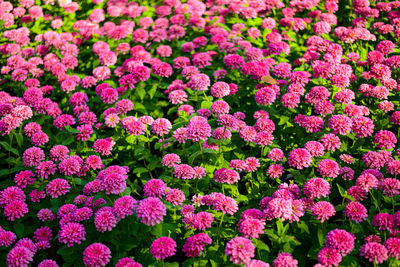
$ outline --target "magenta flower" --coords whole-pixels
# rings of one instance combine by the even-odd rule
[[[249,239],[242,237],[236,237],[227,242],[225,250],[225,254],[230,257],[230,261],[231,261],[236,264],[245,264],[249,262],[255,255],[254,252],[255,252],[255,248],[251,241]]]
[[[172,238],[168,237],[161,237],[152,242],[150,249],[150,253],[152,254],[154,258],[161,260],[173,256],[176,252],[176,248],[177,244],[176,243]]]

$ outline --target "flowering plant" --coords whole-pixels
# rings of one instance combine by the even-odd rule
[[[400,256],[400,181],[399,130],[400,2],[283,0],[165,0],[161,1],[95,0],[36,0],[0,1],[0,165],[0,261],[8,266],[239,266],[364,266],[369,265],[398,266]]]

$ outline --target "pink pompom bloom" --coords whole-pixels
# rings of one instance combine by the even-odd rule
[[[155,197],[162,198],[166,193],[166,188],[167,188],[164,182],[160,179],[149,179],[151,180],[147,181],[143,189],[145,198],[146,197]]]
[[[22,201],[16,200],[17,201],[12,201],[4,207],[4,214],[7,218],[7,220],[13,221],[16,219],[24,217],[27,212],[28,214],[28,207],[26,203]]]
[[[230,261],[231,261],[236,264],[247,264],[254,256],[255,248],[251,241],[249,239],[242,237],[237,237],[232,239],[226,244],[225,253],[228,256],[230,256]]]
[[[328,123],[328,127],[332,129],[333,133],[342,135],[346,135],[351,131],[352,127],[352,120],[346,116],[344,115],[334,115],[329,119]]]
[[[196,214],[195,215],[192,224],[193,228],[196,229],[200,230],[204,230],[211,227],[211,225],[214,219],[211,213],[207,212],[200,212]]]
[[[6,260],[7,266],[12,267],[28,267],[29,264],[33,261],[33,257],[35,253],[29,249],[23,246],[16,246],[10,250],[7,255]]]
[[[60,196],[67,194],[71,188],[69,184],[65,179],[58,178],[49,182],[46,187],[46,193],[49,195],[53,198],[57,198]]]
[[[264,262],[264,261],[253,259],[254,260],[250,260],[245,266],[246,267],[270,267],[270,265],[269,264]]]
[[[310,166],[312,162],[312,157],[310,153],[305,149],[299,148],[292,150],[289,155],[288,160],[290,166],[295,168],[300,169],[306,168]]]
[[[124,257],[126,258],[122,258],[116,263],[115,267],[144,267],[141,264],[135,261],[128,257]]]
[[[369,191],[370,189],[374,189],[378,188],[378,180],[376,176],[370,173],[362,173],[356,180],[356,185],[360,187],[366,191]]]
[[[62,160],[68,157],[69,150],[66,146],[60,145],[55,145],[55,146],[51,148],[49,154],[50,154],[50,158],[54,161]]]
[[[265,206],[265,208],[263,212],[265,213],[268,219],[279,218],[283,221],[291,219],[293,214],[293,205],[292,207],[293,202],[292,199],[286,199],[282,198],[278,197],[280,198],[273,198],[268,201],[268,203],[263,203],[263,206]]]
[[[162,118],[158,118],[160,119],[157,119],[152,123],[151,128],[152,132],[160,136],[168,134],[172,127],[171,123],[168,119]]]
[[[309,198],[316,198],[327,197],[330,193],[330,186],[329,182],[324,179],[320,178],[313,178],[305,182],[303,190],[305,195]]]
[[[173,256],[176,252],[176,248],[177,244],[176,243],[172,238],[168,237],[160,237],[152,242],[150,249],[150,252],[154,258],[161,260]]]
[[[317,169],[320,174],[324,177],[336,178],[339,174],[339,165],[333,160],[327,159],[323,159],[318,163],[318,167]]]
[[[61,173],[67,176],[70,176],[76,174],[80,171],[81,167],[81,165],[80,158],[78,157],[72,156],[74,157],[69,157],[65,159],[60,162],[58,167],[60,172]]]
[[[32,147],[27,149],[26,149],[23,154],[22,159],[24,163],[24,166],[33,167],[37,166],[39,163],[45,159],[45,155],[42,149],[36,147]]]
[[[162,222],[163,218],[166,214],[166,208],[164,204],[157,198],[149,197],[149,198],[141,200],[138,205],[136,211],[136,213],[137,217],[141,219],[141,222],[149,226],[151,225],[153,226]]]
[[[387,149],[391,149],[394,148],[397,142],[397,139],[395,135],[390,131],[384,130],[379,130],[375,135],[374,139],[374,143],[378,145],[376,146],[379,148]]]
[[[4,207],[9,204],[13,201],[20,201],[24,202],[25,200],[25,194],[22,189],[19,188],[14,186],[10,186],[1,191],[0,192],[0,207]]]
[[[38,266],[39,267],[56,267],[60,266],[56,263],[56,261],[48,259],[44,259],[46,260],[41,261]]]
[[[9,231],[0,230],[0,246],[8,247],[9,246],[17,239],[17,237],[13,232]]]
[[[292,255],[288,253],[285,252],[281,252],[273,262],[272,266],[275,267],[297,267],[298,265],[298,261],[292,257]]]
[[[264,233],[264,229],[265,225],[264,221],[254,218],[247,218],[245,219],[240,221],[238,225],[239,232],[243,234],[244,237],[249,238],[259,238],[259,235]]]
[[[384,243],[384,245],[388,251],[389,256],[398,260],[400,257],[400,238],[398,237],[389,237]]]
[[[360,255],[366,258],[368,261],[373,262],[376,264],[378,264],[382,263],[387,260],[388,256],[388,251],[385,247],[385,246],[379,243],[375,242],[368,242],[361,247],[360,251]]]
[[[165,166],[170,167],[168,168],[174,167],[182,162],[181,161],[180,157],[176,154],[172,153],[165,155],[162,160],[162,165]]]
[[[349,164],[352,164],[354,160],[352,156],[348,154],[343,154],[339,156],[340,159],[345,162]]]
[[[112,139],[112,138],[109,137],[105,139],[99,139],[95,141],[93,147],[94,151],[101,154],[102,155],[106,155],[106,156],[111,154],[111,151],[115,143]]]
[[[32,171],[26,170],[27,171],[22,171],[18,173],[14,176],[14,181],[17,186],[23,189],[24,187],[25,189],[27,185],[29,185],[33,184],[36,179],[34,178],[34,174]]]
[[[173,172],[174,176],[175,177],[179,179],[185,179],[183,180],[189,179],[193,179],[195,174],[194,170],[190,165],[184,164],[179,164],[181,165],[176,165]]]
[[[58,234],[58,240],[62,243],[67,245],[67,247],[71,247],[75,244],[79,244],[83,241],[86,240],[85,235],[86,234],[84,226],[78,223],[72,222],[62,225],[61,229]]]
[[[318,262],[324,266],[339,266],[340,262],[342,261],[342,257],[339,252],[335,249],[330,247],[325,247],[321,249],[321,250],[318,254]]]
[[[356,132],[357,137],[367,137],[372,135],[373,133],[374,125],[373,121],[369,118],[360,116],[353,119],[353,124],[352,129],[355,134]]]
[[[313,215],[317,216],[317,219],[322,221],[320,222],[322,223],[326,220],[327,220],[336,213],[334,206],[330,203],[326,201],[321,201],[316,203],[311,207],[311,211]]]
[[[211,135],[211,127],[208,122],[206,118],[199,116],[195,116],[190,119],[187,127],[186,130],[187,137],[191,139],[195,142],[195,141],[204,140],[204,141],[208,139]]]
[[[325,241],[326,246],[337,250],[342,256],[345,256],[350,253],[354,248],[354,246],[355,236],[351,233],[341,229],[334,229],[328,233],[326,239],[326,243]]]
[[[165,197],[165,200],[175,206],[181,206],[183,202],[184,200],[185,202],[185,196],[184,192],[178,189],[170,189],[166,191],[168,192],[167,193]]]
[[[46,179],[51,175],[55,174],[55,173],[57,169],[56,164],[55,164],[51,161],[44,161],[40,163],[39,164],[36,168],[36,171],[37,177]]]
[[[215,200],[212,205],[215,210],[220,211],[224,214],[228,213],[228,214],[232,215],[238,211],[238,206],[237,202],[233,198],[222,195],[222,196]]]
[[[34,238],[36,242],[43,241],[48,241],[52,239],[52,231],[48,226],[44,226],[37,229],[34,234]]]
[[[94,223],[97,231],[103,233],[106,231],[111,231],[116,225],[118,221],[115,215],[114,216],[114,212],[113,208],[107,207],[103,207],[96,212],[94,220]]]
[[[43,222],[47,220],[51,221],[55,219],[55,216],[50,209],[42,209],[38,211],[37,216],[38,219]]]
[[[85,266],[92,267],[106,266],[110,261],[111,257],[111,252],[109,248],[105,245],[101,243],[93,243],[86,248],[83,253],[83,264],[84,262]]]
[[[276,99],[276,92],[270,87],[263,87],[258,90],[255,95],[255,99],[257,103],[258,104],[262,106],[267,105],[271,105]]]
[[[204,246],[207,244],[211,244],[212,243],[212,239],[205,233],[200,233],[193,236],[187,238],[184,245],[183,246],[182,250],[188,258],[189,257],[198,257],[203,250],[204,250]]]
[[[380,181],[379,186],[379,188],[383,190],[383,194],[388,197],[393,197],[396,195],[400,194],[400,181],[394,178],[385,178],[384,180]]]
[[[340,149],[341,144],[340,140],[341,139],[333,134],[325,134],[320,140],[324,146],[326,150],[331,151],[335,151],[336,149]]]

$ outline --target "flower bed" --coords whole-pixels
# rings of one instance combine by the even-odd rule
[[[31,266],[269,266],[273,267],[399,265],[400,247],[399,175],[400,171],[399,126],[400,2],[293,0],[289,1],[239,0],[165,0],[161,1],[95,0],[22,0],[18,1],[0,1],[0,89],[0,262],[12,267]]]

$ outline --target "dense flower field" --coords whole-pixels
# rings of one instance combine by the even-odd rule
[[[285,267],[304,266],[400,266],[400,147],[400,77],[400,1],[338,0],[139,0],[135,1],[121,0],[0,0],[0,178],[0,266],[20,267],[25,266],[261,266]]]

